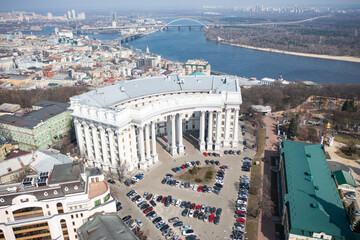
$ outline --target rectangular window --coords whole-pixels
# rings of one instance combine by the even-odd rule
[[[95,206],[97,206],[101,204],[101,200],[99,199],[100,200],[96,200],[94,203]]]
[[[109,193],[108,196],[107,194],[104,198],[104,202],[106,202],[110,197]]]

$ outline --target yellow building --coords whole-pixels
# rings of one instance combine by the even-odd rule
[[[0,78],[0,81],[10,83],[15,86],[19,86],[25,83],[27,83],[31,81],[31,76],[27,75],[7,75]]]

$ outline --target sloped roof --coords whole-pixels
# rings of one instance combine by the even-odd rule
[[[333,172],[335,179],[338,185],[340,185],[347,184],[352,186],[356,188],[357,186],[357,185],[354,178],[350,172],[347,172],[342,170],[338,170]]]
[[[325,156],[323,145],[289,141],[284,141],[282,151],[285,169],[287,191],[285,198],[288,205],[290,233],[302,235],[302,231],[321,233],[322,231],[326,234],[347,239],[353,239],[353,234],[349,227],[350,223],[341,201],[327,162]]]
[[[188,75],[206,75],[204,73],[200,72],[194,72],[190,74]]]

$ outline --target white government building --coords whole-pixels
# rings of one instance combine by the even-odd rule
[[[127,166],[130,172],[136,168],[145,169],[158,161],[158,154],[156,148],[156,136],[162,136],[167,135],[167,151],[172,155],[185,154],[183,139],[184,132],[191,132],[198,137],[198,147],[200,151],[217,151],[224,147],[237,147],[240,140],[238,125],[239,111],[242,100],[240,87],[237,79],[226,76],[173,76],[164,77],[146,78],[127,81],[122,81],[113,85],[91,91],[71,98],[71,108],[74,119],[78,144],[82,156],[86,158],[90,166],[100,167],[107,171],[112,171],[116,172],[119,167]]]

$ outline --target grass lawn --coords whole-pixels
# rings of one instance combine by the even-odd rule
[[[201,184],[208,183],[212,181],[214,176],[214,168],[213,166],[210,166],[206,167],[195,167],[189,168],[180,172],[179,176],[175,177],[178,178],[180,178],[182,181],[185,180],[189,181],[190,183]],[[197,169],[194,175],[194,172],[192,172],[195,168]]]
[[[352,136],[346,134],[340,133],[339,133],[335,135],[335,141],[347,144],[351,141],[355,141],[356,143],[356,144],[360,145],[360,140],[355,138]]]
[[[245,239],[253,240],[257,240],[258,226],[258,218],[257,214],[254,214],[254,213],[258,207],[259,200],[257,195],[251,194],[249,194],[248,200],[248,204],[247,209],[252,209],[252,213],[248,212],[246,219],[246,230]],[[251,169],[250,188],[252,179],[259,178],[260,178],[261,174],[260,170],[260,166],[256,165],[253,165]],[[254,162],[260,159],[254,159],[253,162]]]
[[[355,160],[360,159],[359,155],[357,154],[353,154],[350,156],[349,156],[345,154],[340,150],[339,150],[335,152],[337,155],[343,158],[351,160]]]
[[[257,141],[257,153],[256,151],[255,157],[261,157],[264,151],[266,138],[266,128],[260,128],[258,132]]]

